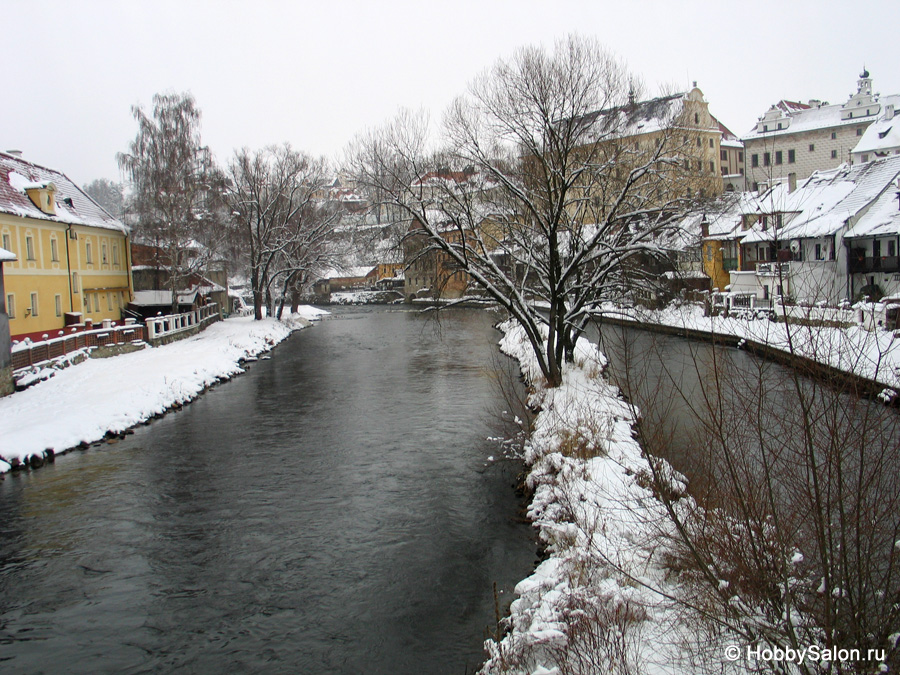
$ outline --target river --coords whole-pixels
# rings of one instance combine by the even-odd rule
[[[494,621],[494,581],[505,605],[514,585],[534,567],[535,543],[520,515],[523,504],[512,488],[521,466],[512,461],[488,461],[500,451],[491,437],[505,433],[499,414],[506,407],[491,374],[505,368],[489,313],[463,310],[447,312],[438,323],[415,312],[380,308],[337,308],[333,317],[293,336],[242,376],[216,387],[184,409],[153,422],[120,442],[66,455],[39,471],[10,474],[0,485],[0,668],[3,672],[454,673],[474,672],[481,662],[485,631]]]

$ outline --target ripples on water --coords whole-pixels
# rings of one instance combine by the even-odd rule
[[[452,311],[437,325],[414,312],[343,308],[331,319],[293,336],[247,373],[116,444],[64,456],[37,472],[12,475],[0,484],[0,666],[4,672],[140,672],[461,673],[479,666],[484,632],[494,617],[492,581],[510,596],[513,585],[529,573],[535,554],[528,527],[517,520],[520,505],[511,488],[519,467],[510,462],[485,463],[498,449],[485,439],[498,433],[496,411],[505,406],[486,371],[496,365],[496,333],[486,312]]]

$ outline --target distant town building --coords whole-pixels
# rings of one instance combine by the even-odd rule
[[[667,153],[673,153],[680,158],[680,173],[671,181],[670,190],[660,198],[665,201],[675,197],[715,197],[724,191],[722,141],[724,128],[710,112],[702,91],[695,84],[690,91],[659,97],[644,101],[632,101],[623,106],[594,112],[584,116],[584,145],[594,143],[627,148],[636,165],[646,160],[663,141],[667,144]],[[617,151],[617,165],[622,166],[622,178],[626,178],[628,171],[627,155]],[[730,141],[726,148],[726,164],[730,164],[732,157],[727,151],[733,150],[735,156],[741,151]],[[739,174],[739,166],[726,169]],[[648,183],[648,190],[654,190],[659,186]]]
[[[744,143],[722,123],[716,119],[721,134],[720,143],[720,167],[723,183],[724,192],[740,192],[746,189],[744,162]]]
[[[869,126],[887,113],[888,106],[900,106],[900,95],[881,97],[872,91],[872,80],[869,71],[863,70],[857,83],[857,91],[845,103],[832,105],[818,100],[810,100],[807,104],[784,100],[770,107],[748,134],[743,137],[747,190],[762,191],[779,182],[795,185],[817,171],[830,169],[853,160],[851,154],[859,144]]]

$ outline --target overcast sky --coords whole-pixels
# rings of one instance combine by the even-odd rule
[[[286,141],[308,152],[338,157],[354,135],[393,116],[399,108],[425,108],[437,122],[446,106],[476,75],[523,44],[545,44],[573,32],[596,37],[644,79],[653,94],[663,85],[685,90],[696,80],[710,104],[710,110],[739,137],[749,131],[758,116],[779,99],[843,101],[854,91],[863,64],[871,71],[876,92],[900,94],[900,59],[893,35],[900,20],[900,1],[876,0],[865,3],[782,0],[746,2],[683,0],[618,2],[549,0],[360,1],[274,1],[0,0],[1,49],[6,81],[0,105],[0,150],[21,149],[27,159],[62,170],[80,185],[99,177],[121,180],[115,154],[126,150],[136,131],[131,105],[150,106],[153,93],[191,91],[202,111],[202,137],[223,164],[241,145],[253,148]]]

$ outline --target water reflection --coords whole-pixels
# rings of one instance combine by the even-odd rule
[[[183,410],[141,429],[120,444],[64,456],[39,472],[12,476],[0,484],[0,663],[12,672],[145,672],[163,670],[258,672],[460,673],[479,664],[484,630],[493,618],[492,581],[508,593],[528,573],[535,554],[527,526],[517,521],[518,502],[511,488],[518,467],[510,463],[486,464],[485,458],[498,450],[485,438],[498,434],[497,421],[488,411],[504,406],[484,368],[491,365],[498,336],[484,312],[458,311],[444,316],[440,330],[417,313],[349,308],[280,346],[274,358],[254,364],[249,373],[217,388]]]

